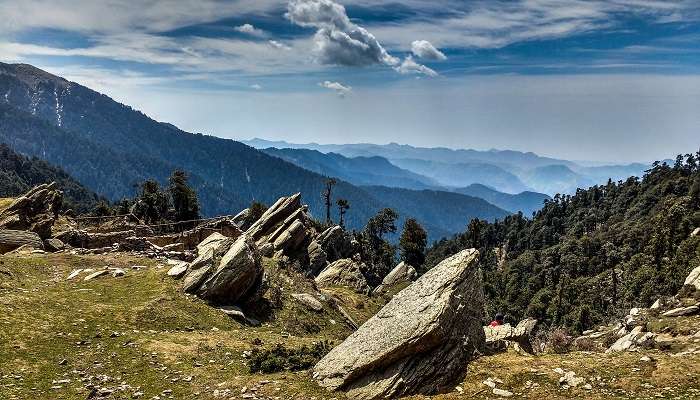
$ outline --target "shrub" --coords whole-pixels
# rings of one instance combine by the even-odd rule
[[[260,372],[266,374],[287,370],[290,371],[296,371],[310,368],[329,352],[332,347],[330,342],[325,341],[316,342],[310,347],[304,346],[294,349],[290,349],[281,344],[277,344],[273,349],[267,349],[253,348],[251,354],[248,366],[251,373]]]
[[[548,334],[546,345],[547,350],[559,354],[565,353],[570,350],[572,342],[572,338],[565,329],[561,328],[553,328]]]

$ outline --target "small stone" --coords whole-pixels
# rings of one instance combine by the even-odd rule
[[[509,391],[502,389],[497,388],[493,388],[492,393],[497,396],[505,397],[509,397],[513,396],[513,393]]]

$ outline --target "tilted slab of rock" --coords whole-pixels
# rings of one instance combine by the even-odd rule
[[[328,262],[332,262],[344,258],[349,258],[357,252],[355,246],[356,243],[353,243],[352,236],[345,231],[342,227],[336,225],[328,228],[320,234],[316,240],[321,246],[322,250],[326,253]]]
[[[28,246],[35,249],[44,249],[43,242],[37,233],[29,231],[17,230],[0,230],[0,254],[12,251],[23,246]]]
[[[414,394],[431,394],[453,390],[455,384],[465,376],[468,363],[483,351],[485,340],[481,319],[483,311],[483,299],[481,275],[477,265],[477,250],[468,249],[446,259],[397,295],[383,308],[343,342],[323,358],[313,369],[313,375],[320,385],[331,390],[341,390],[347,392],[349,398],[365,400],[369,399],[392,398]]]
[[[684,283],[684,285],[694,286],[696,290],[700,290],[700,266],[690,272]]]
[[[25,230],[35,232],[43,239],[51,238],[51,230],[60,210],[63,199],[63,195],[61,191],[57,190],[55,182],[51,182],[53,183],[40,185],[35,187],[25,194],[15,200],[5,209],[0,212],[0,229]]]
[[[305,294],[292,294],[291,297],[308,308],[314,311],[323,311],[323,305],[317,298],[312,295],[303,293]]]
[[[383,280],[381,284],[373,291],[373,294],[378,294],[390,287],[400,283],[411,282],[415,278],[417,274],[415,268],[408,264],[402,261],[393,269],[387,275]]]
[[[670,310],[663,313],[662,316],[667,317],[677,317],[689,315],[696,314],[700,309],[698,306],[690,306],[688,307],[681,307]]]
[[[362,266],[352,259],[341,259],[329,264],[315,279],[316,284],[320,287],[335,286],[344,286],[352,289],[359,293],[369,293],[370,288],[364,276],[361,271]]]
[[[183,285],[185,292],[194,293],[212,273],[225,253],[231,246],[234,242],[233,240],[217,233],[214,233],[204,240],[198,247],[198,256],[188,265]]]
[[[245,233],[255,241],[256,241],[266,235],[270,234],[273,228],[278,224],[282,222],[296,211],[301,208],[301,193],[297,193],[289,197],[282,197],[267,210],[263,214]]]
[[[202,277],[200,286],[194,288],[190,288],[191,292],[204,299],[218,303],[227,304],[235,303],[249,293],[262,274],[262,269],[259,255],[252,240],[245,236],[241,236],[231,246],[222,257],[215,270],[210,268]]]

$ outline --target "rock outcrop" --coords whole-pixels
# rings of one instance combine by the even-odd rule
[[[294,213],[301,208],[301,193],[297,193],[289,197],[282,197],[269,208],[263,214],[246,232],[249,237],[256,241],[260,239],[264,236],[269,235],[278,224],[284,221]]]
[[[42,250],[44,249],[44,247],[41,239],[37,233],[29,231],[17,230],[0,230],[0,254],[9,252],[24,246],[31,248]]]
[[[5,209],[0,212],[0,229],[21,230],[36,232],[43,240],[51,237],[53,225],[58,216],[63,200],[63,193],[57,189],[55,183],[39,185],[35,187],[25,194],[18,198]]]
[[[517,346],[517,350],[521,350],[531,354],[535,353],[531,344],[531,334],[537,324],[537,320],[530,318],[520,321],[514,328],[511,324],[506,324],[494,327],[488,326],[483,327],[485,335],[487,347],[493,351],[501,350],[508,347],[509,342]]]
[[[185,281],[185,291],[195,294],[200,298],[220,304],[235,304],[251,291],[262,275],[262,270],[260,258],[254,243],[246,236],[242,236],[229,246],[226,240],[217,241],[213,240],[206,246],[204,252],[190,265]],[[222,252],[226,250],[220,258],[216,256],[217,251]]]
[[[398,294],[383,308],[342,343],[325,356],[313,369],[313,375],[320,385],[328,389],[345,391],[353,399],[383,399],[415,394],[431,394],[455,389],[454,385],[464,377],[468,363],[483,351],[485,339],[481,321],[483,310],[482,280],[477,264],[477,250],[469,249],[449,257]]]
[[[368,294],[370,289],[366,279],[362,272],[363,265],[352,259],[341,259],[329,264],[315,279],[316,284],[320,287],[337,286],[344,286],[350,288],[359,293]]]
[[[390,271],[382,281],[382,283],[374,289],[373,294],[379,294],[391,287],[398,284],[410,282],[414,280],[417,274],[415,268],[404,262],[400,262],[397,266]]]
[[[320,245],[316,240],[312,240],[307,248],[307,252],[309,260],[309,272],[314,276],[324,269],[325,269],[328,264],[327,259],[327,255]]]

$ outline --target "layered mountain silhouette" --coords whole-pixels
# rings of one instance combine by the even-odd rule
[[[154,178],[163,183],[176,167],[187,171],[200,197],[204,215],[219,215],[237,212],[255,200],[270,204],[284,195],[300,191],[315,216],[323,216],[323,201],[320,195],[326,179],[324,171],[313,172],[235,141],[206,135],[185,132],[170,124],[158,122],[142,113],[88,88],[53,75],[29,65],[0,63],[0,140],[22,154],[38,157],[62,168],[87,187],[113,201],[133,196],[139,183],[148,178]],[[406,190],[397,195],[399,189],[387,188],[380,190],[363,188],[344,181],[341,177],[334,189],[334,198],[346,198],[352,207],[346,217],[349,228],[360,229],[379,209],[393,207],[403,218],[416,216],[434,239],[461,231],[471,218],[492,219],[505,217],[510,213],[477,197],[434,191],[430,202],[419,201],[426,195],[422,192]],[[432,219],[430,209],[454,210],[455,214],[446,213],[440,220]],[[411,174],[394,177],[403,179]]]

